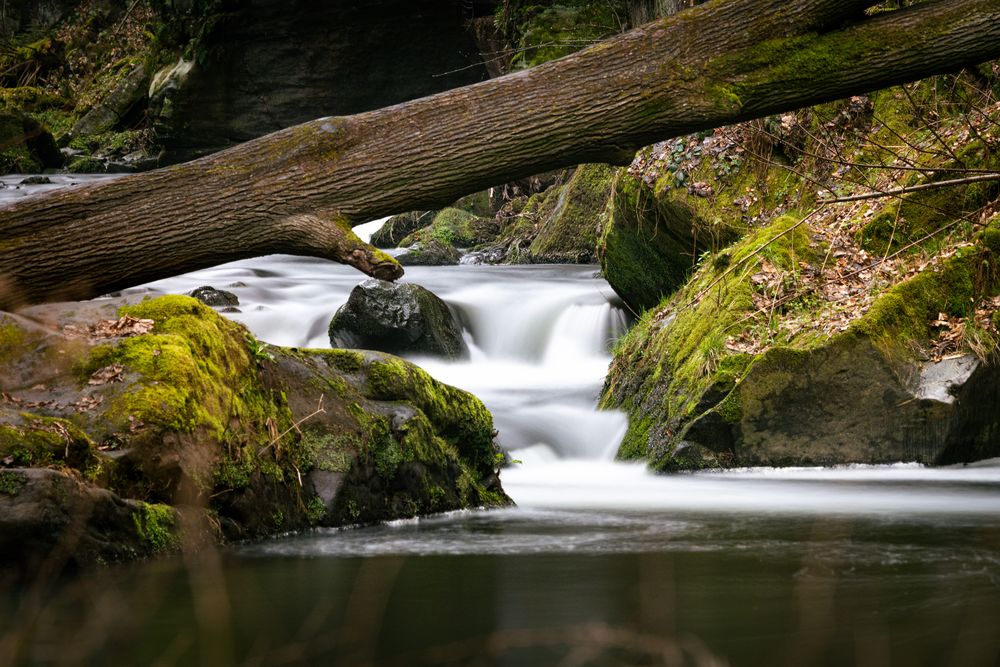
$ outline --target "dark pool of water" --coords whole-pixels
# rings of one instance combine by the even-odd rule
[[[817,515],[521,509],[496,512],[468,512],[385,526],[322,532],[280,539],[189,562],[179,559],[108,570],[66,581],[41,596],[14,590],[0,595],[4,643],[0,663],[135,665],[320,665],[638,665],[642,664],[743,665],[995,665],[1000,653],[1000,520],[988,514],[970,516],[910,514],[822,518]]]

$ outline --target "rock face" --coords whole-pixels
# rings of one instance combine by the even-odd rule
[[[354,288],[346,304],[337,311],[330,323],[329,336],[333,347],[376,349],[394,353],[428,354],[454,358],[466,356],[469,352],[462,336],[462,329],[447,305],[439,298],[422,286],[406,283],[392,283],[370,278]]]
[[[598,251],[603,272],[610,285],[636,313],[657,306],[663,297],[668,296],[684,284],[698,256],[714,243],[733,240],[731,233],[721,238],[714,238],[708,233],[698,233],[706,226],[689,206],[665,193],[659,194],[623,170],[618,172],[614,186],[614,195],[609,205],[598,245]]]
[[[180,549],[195,549],[206,540],[249,539],[313,526],[371,522],[460,508],[508,504],[497,477],[492,417],[479,400],[463,391],[438,383],[414,365],[387,354],[346,350],[304,351],[270,348],[198,301],[187,297],[164,297],[117,309],[110,301],[40,306],[0,318],[0,571],[11,569],[20,575],[136,558]]]
[[[996,408],[1000,383],[1000,350],[996,349],[998,316],[989,317],[990,309],[1000,304],[1000,221],[993,221],[966,248],[880,293],[863,316],[825,331],[805,328],[772,344],[760,346],[754,339],[768,333],[744,328],[762,303],[772,303],[778,283],[770,278],[816,262],[808,227],[786,216],[728,249],[731,265],[704,265],[686,286],[660,308],[646,313],[620,346],[605,385],[603,405],[627,410],[631,420],[619,454],[623,458],[646,457],[654,468],[672,470],[714,467],[813,465],[915,461],[930,464],[950,464],[1000,456],[1000,412]],[[968,354],[933,361],[925,353],[941,323],[973,315],[987,345],[980,359]],[[782,305],[794,314],[796,306]]]
[[[602,164],[580,165],[566,184],[546,196],[539,229],[529,248],[530,259],[536,263],[593,263],[597,261],[596,252],[597,237],[612,188],[615,168]]]
[[[464,25],[475,10],[488,12],[490,8],[462,2],[411,3],[404,0],[376,0],[360,3],[321,3],[310,0],[267,0],[240,4],[218,15],[198,48],[210,56],[199,58],[188,74],[182,90],[171,97],[169,118],[160,123],[159,132],[174,162],[235,144],[291,125],[327,115],[345,115],[378,108],[487,79],[472,32]]]
[[[82,117],[74,125],[70,133],[71,137],[94,135],[114,129],[137,107],[145,105],[149,80],[144,63],[139,63],[124,71],[119,81],[112,87],[104,98],[100,100]]]

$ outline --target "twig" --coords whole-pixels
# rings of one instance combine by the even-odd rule
[[[116,27],[112,34],[114,37],[118,34],[127,21],[130,16],[132,12],[138,4],[140,0],[133,0],[132,4],[128,8],[121,20]]]
[[[322,406],[325,395],[321,394],[318,403],[317,409],[299,420],[292,423],[290,427],[272,439],[271,442],[260,450],[259,449],[258,455],[262,454],[271,447],[277,444],[279,440],[293,430],[301,432],[298,427],[307,420],[317,415],[325,412],[325,410]]]
[[[849,202],[863,200],[894,196],[942,187],[994,180],[1000,180],[1000,173],[992,173],[990,174],[980,174],[958,179],[951,179],[895,189],[836,198],[816,201],[817,205]]]

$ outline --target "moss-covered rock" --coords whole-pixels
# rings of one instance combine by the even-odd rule
[[[123,561],[176,551],[181,543],[180,523],[173,508],[123,499],[109,491],[83,481],[64,471],[39,468],[14,468],[0,471],[0,481],[16,479],[16,493],[6,493],[0,486],[0,571],[11,571],[27,580],[42,571],[50,576],[64,569],[72,570]]]
[[[458,249],[451,245],[432,238],[424,241],[419,241],[414,243],[395,256],[397,261],[401,266],[447,266],[459,264],[462,254]]]
[[[30,115],[17,112],[2,112],[0,116],[0,174],[14,172],[37,172],[47,168],[55,168],[63,165],[63,157],[49,131]]]
[[[498,15],[498,26],[513,48],[514,56],[510,65],[510,69],[520,69],[534,66],[566,55],[618,32],[628,27],[629,3],[617,0],[598,2],[591,0],[557,0],[553,2],[527,2],[523,1],[505,2],[502,10]]]
[[[79,479],[65,501],[71,508],[78,498],[99,498],[114,511],[81,520],[82,535],[129,533],[133,538],[103,552],[72,552],[66,557],[80,564],[142,556],[200,544],[202,539],[245,539],[317,525],[376,521],[421,513],[508,502],[496,479],[492,421],[480,402],[471,395],[438,383],[408,363],[392,356],[343,350],[307,351],[270,348],[196,299],[176,295],[115,308],[110,301],[35,307],[18,316],[0,315],[0,466],[3,477],[0,503],[6,496],[17,501],[17,534],[47,535],[49,511],[31,481],[49,469],[68,470]],[[13,551],[4,546],[5,564],[21,565],[44,554],[33,550],[42,542],[32,538]],[[173,508],[187,508],[191,521],[178,522]],[[198,527],[195,535],[180,535],[180,524]]]
[[[610,285],[636,313],[651,308],[684,284],[698,258],[703,252],[723,245],[734,236],[732,230],[724,225],[713,225],[698,216],[687,202],[674,196],[669,189],[654,189],[621,169],[614,180],[612,196],[606,213],[598,247],[603,272]]]
[[[437,213],[430,225],[414,232],[402,239],[399,244],[402,248],[418,242],[426,242],[432,239],[457,248],[468,248],[492,240],[498,232],[498,226],[493,218],[480,217],[473,213],[460,208],[448,207]]]
[[[396,248],[402,240],[412,233],[431,224],[437,214],[437,211],[414,211],[390,217],[371,237],[371,244],[378,248]]]
[[[1000,417],[992,407],[1000,381],[995,348],[980,359],[968,355],[936,362],[925,354],[943,317],[974,317],[975,305],[997,293],[998,256],[985,241],[996,221],[976,237],[978,241],[883,292],[862,316],[834,328],[801,327],[785,334],[774,331],[775,314],[820,318],[814,305],[770,298],[770,314],[761,308],[761,289],[781,287],[777,275],[792,275],[815,262],[823,248],[802,221],[788,215],[729,248],[725,266],[706,262],[680,292],[658,309],[647,313],[620,344],[605,386],[603,404],[628,410],[630,427],[619,454],[624,458],[647,457],[656,468],[669,470],[724,466],[880,463],[904,460],[938,463],[975,460],[1000,455]],[[768,337],[771,342],[746,352],[740,340]]]
[[[590,263],[596,261],[596,248],[598,234],[602,227],[602,219],[609,199],[616,169],[607,165],[589,164],[577,167],[569,181],[558,192],[556,196],[547,198],[551,203],[548,213],[541,221],[537,232],[528,250],[532,261],[536,263]]]

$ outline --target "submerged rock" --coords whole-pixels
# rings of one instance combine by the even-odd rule
[[[197,547],[206,540],[247,539],[319,525],[371,522],[468,507],[509,503],[498,482],[492,418],[481,402],[470,394],[439,383],[408,362],[386,354],[345,350],[305,351],[268,347],[194,298],[173,295],[119,308],[111,301],[39,306],[14,315],[0,314],[0,566],[30,577],[39,567],[84,566]]]
[[[193,297],[212,307],[234,307],[239,305],[239,299],[234,293],[223,290],[219,290],[211,286],[202,286],[189,293],[189,296]]]
[[[337,311],[328,328],[332,347],[341,347],[375,349],[393,353],[428,354],[454,358],[467,356],[468,349],[462,336],[462,328],[445,302],[424,287],[408,283],[392,283],[375,279],[368,279],[353,289],[347,303]]]

